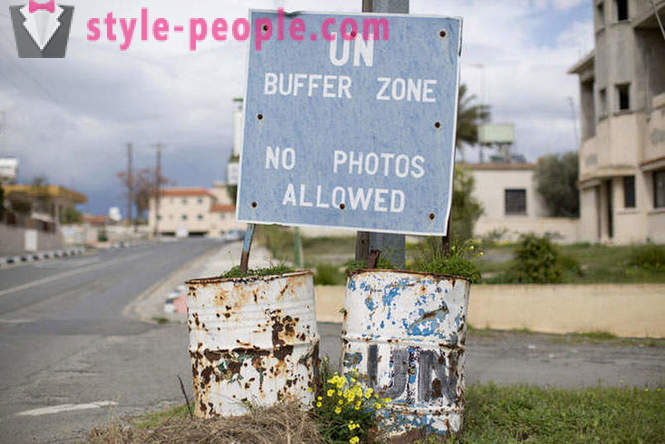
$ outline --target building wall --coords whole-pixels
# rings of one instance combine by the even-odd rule
[[[53,250],[63,248],[63,240],[60,232],[52,233],[43,232],[36,230],[10,226],[4,224],[0,224],[0,256],[4,256],[17,255],[26,252],[26,231],[37,232],[37,247],[35,251]]]
[[[532,233],[539,235],[551,235],[554,240],[569,243],[576,242],[579,237],[579,218],[555,218],[547,217],[547,211],[542,199],[536,190],[537,186],[534,175],[535,166],[520,164],[496,164],[494,168],[490,165],[469,165],[475,181],[473,196],[483,205],[484,212],[476,223],[474,234],[479,237],[502,233],[502,240],[516,240],[520,234]],[[526,213],[521,215],[506,214],[505,201],[505,189],[526,189]]]
[[[235,212],[231,211],[213,211],[210,215],[210,235],[213,237],[221,237],[223,233],[233,230],[245,230],[245,224],[237,221],[235,216]]]
[[[166,195],[160,201],[160,215],[162,216],[158,226],[161,233],[176,233],[180,228],[185,228],[191,233],[206,233],[210,230],[211,218],[210,207],[214,203],[214,199],[208,195],[170,196]],[[151,199],[149,205],[149,225],[152,231],[155,225],[155,204],[154,199]]]

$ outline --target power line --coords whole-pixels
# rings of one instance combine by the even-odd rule
[[[665,29],[662,23],[658,12],[655,5],[654,0],[651,0],[650,2],[652,7],[658,23],[662,34],[664,39],[665,39]]]

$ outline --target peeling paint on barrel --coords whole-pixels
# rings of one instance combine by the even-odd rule
[[[465,395],[464,376],[465,335],[470,283],[462,278],[413,272],[382,270],[362,270],[349,276],[346,289],[342,366],[345,374],[357,374],[381,395],[393,399],[380,422],[390,435],[398,435],[413,429],[422,429],[429,433],[456,433],[461,429]]]
[[[190,280],[185,283],[188,287],[187,302],[190,344],[189,349],[192,365],[195,401],[195,414],[201,418],[242,415],[248,412],[248,405],[269,406],[286,399],[299,401],[305,406],[311,405],[314,394],[310,389],[318,378],[319,354],[319,337],[316,324],[313,279],[312,272],[297,272],[283,275],[227,279],[215,278]]]

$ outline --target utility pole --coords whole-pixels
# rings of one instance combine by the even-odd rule
[[[382,256],[389,260],[392,265],[398,268],[403,268],[405,264],[405,236],[396,234],[365,232],[358,232],[356,242],[356,260],[365,260],[369,261],[369,256],[371,251],[377,250],[381,251]],[[409,14],[409,0],[362,0],[362,12],[396,13]],[[393,122],[383,122],[384,125],[391,125]]]
[[[127,219],[130,226],[132,225],[133,215],[133,195],[134,197],[133,188],[134,183],[133,162],[133,148],[131,143],[127,143],[127,148],[128,159],[127,176],[128,198],[127,205]]]
[[[163,147],[162,143],[155,144],[156,152],[155,184],[155,220],[154,231],[153,233],[155,237],[159,237],[159,231],[158,227],[159,223],[159,215],[161,192],[161,154]]]

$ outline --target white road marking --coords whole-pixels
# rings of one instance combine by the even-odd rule
[[[58,280],[67,277],[83,273],[87,271],[91,271],[120,263],[125,261],[129,261],[151,254],[151,252],[146,252],[144,253],[128,257],[124,257],[116,260],[99,263],[77,269],[72,270],[51,276],[34,281],[11,288],[0,291],[0,297],[15,292],[31,288],[43,284]]]
[[[97,402],[82,404],[65,404],[29,410],[17,413],[16,416],[39,416],[43,415],[74,411],[99,408],[118,405],[113,401],[99,401]]]

